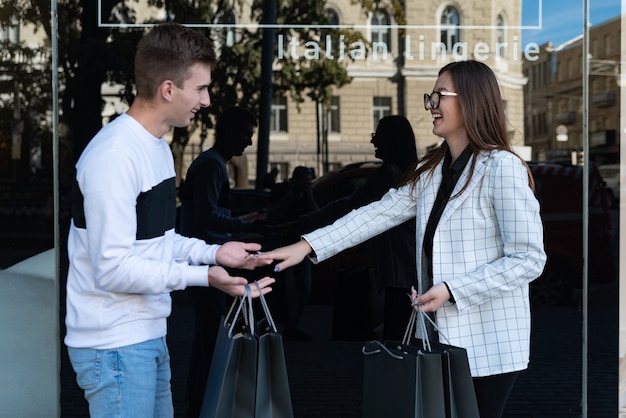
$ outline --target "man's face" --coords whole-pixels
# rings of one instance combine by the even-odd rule
[[[211,82],[211,70],[210,66],[200,63],[196,63],[190,67],[189,73],[190,77],[185,80],[182,89],[175,86],[173,88],[174,92],[172,101],[174,104],[171,125],[177,127],[187,127],[201,108],[209,106],[211,102],[208,89]]]
[[[234,128],[232,132],[231,138],[229,138],[229,141],[233,156],[241,156],[246,148],[252,144],[252,137],[256,127],[251,124],[243,124],[239,126]]]

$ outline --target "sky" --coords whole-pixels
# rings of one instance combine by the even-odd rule
[[[537,26],[541,24],[541,29],[522,29],[522,44],[534,42],[540,45],[551,40],[554,46],[559,45],[583,33],[583,10],[584,4],[583,0],[522,0],[522,26]],[[622,0],[588,0],[589,26],[600,23],[620,15]]]

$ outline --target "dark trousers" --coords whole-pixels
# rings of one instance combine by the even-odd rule
[[[473,378],[473,381],[476,394],[479,411],[481,418],[501,418],[503,414],[507,400],[512,389],[519,372],[513,372],[485,377]]]
[[[199,415],[209,371],[222,316],[225,315],[226,303],[226,294],[216,288],[190,287],[185,290],[190,294],[193,306],[195,323],[193,344],[192,346],[187,384],[187,399],[189,403],[189,417],[195,417]]]

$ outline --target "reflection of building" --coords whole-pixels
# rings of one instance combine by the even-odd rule
[[[529,80],[524,92],[524,103],[525,144],[532,146],[534,159],[545,160],[570,159],[571,152],[582,148],[583,143],[582,98],[583,81],[582,74],[582,35],[556,47],[549,43],[541,46],[538,61],[524,61],[524,74]],[[601,164],[618,162],[620,103],[619,76],[621,20],[619,16],[590,29],[589,34],[589,118],[588,123],[591,160]],[[560,134],[557,141],[557,129]]]
[[[320,54],[336,60],[345,59],[352,82],[340,89],[334,91],[330,107],[321,111],[323,123],[318,120],[316,104],[310,101],[297,105],[287,97],[273,97],[269,151],[270,166],[278,166],[284,179],[297,164],[315,167],[321,172],[321,159],[327,154],[327,167],[334,168],[350,163],[374,158],[370,139],[379,119],[387,114],[403,114],[410,120],[416,133],[420,155],[439,141],[431,132],[432,126],[430,115],[423,109],[423,94],[431,92],[440,67],[453,60],[474,59],[483,61],[495,70],[501,83],[509,123],[510,138],[515,145],[523,145],[524,132],[523,117],[523,87],[526,81],[522,71],[522,59],[526,46],[521,44],[520,28],[521,18],[521,0],[476,0],[454,3],[442,0],[431,2],[405,2],[406,26],[400,27],[391,15],[384,11],[366,12],[352,0],[330,0],[325,7],[334,24],[360,31],[369,42],[363,45],[354,45],[340,39],[282,39],[283,56],[295,51],[300,55],[317,45]],[[119,97],[120,86],[103,85],[103,122],[125,110],[126,105]],[[181,173],[200,150],[200,130],[195,125],[190,131],[190,138]],[[137,8],[137,23],[145,22],[150,16],[157,20],[166,18],[164,12],[148,8],[142,0]],[[248,24],[249,9],[244,4],[239,16],[225,16],[219,19],[222,24]],[[216,37],[217,48],[231,47],[237,41],[237,31],[225,30],[226,38]],[[250,176],[256,173],[256,142],[246,152]],[[318,147],[318,125],[322,125],[322,148],[326,151],[322,156]],[[205,148],[212,144],[213,134],[209,131]],[[280,66],[280,51],[275,58],[275,65]],[[275,39],[276,46],[280,45],[281,40]],[[350,54],[355,61],[347,61]]]
[[[432,120],[423,107],[423,94],[431,92],[439,69],[449,61],[465,59],[475,59],[483,61],[495,70],[500,80],[508,116],[511,140],[515,145],[523,145],[523,86],[526,81],[522,73],[522,55],[524,51],[520,38],[520,1],[488,0],[473,1],[465,6],[442,1],[428,2],[406,2],[405,12],[407,29],[403,35],[390,16],[383,12],[369,14],[349,0],[337,0],[326,3],[329,11],[338,25],[353,25],[364,34],[370,42],[367,59],[358,59],[348,65],[349,75],[354,78],[351,83],[334,92],[331,108],[326,113],[328,164],[331,169],[351,162],[373,159],[373,149],[369,141],[379,119],[387,114],[403,114],[410,120],[416,133],[420,156],[439,139],[432,135]],[[281,168],[281,173],[289,173],[294,165],[319,166],[316,143],[316,105],[310,102],[301,104],[301,112],[287,98],[274,98],[272,109],[272,131],[270,135],[270,164]],[[325,48],[324,40],[296,40],[301,49],[309,41],[319,42],[320,50]],[[344,44],[346,54],[357,49]],[[247,151],[251,164],[255,161],[251,150]]]

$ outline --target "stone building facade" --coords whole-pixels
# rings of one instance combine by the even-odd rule
[[[573,152],[581,151],[583,143],[583,41],[582,35],[557,46],[548,43],[540,46],[539,60],[524,62],[524,73],[529,81],[524,91],[525,112],[524,121],[526,134],[525,143],[532,147],[533,159],[542,160],[571,160]],[[620,96],[621,19],[619,16],[589,29],[589,66],[588,131],[590,159],[598,164],[618,163],[619,155]]]
[[[335,16],[335,22],[359,30],[371,43],[367,48],[367,57],[363,60],[358,45],[341,44],[340,40],[334,40],[336,48],[330,52],[336,60],[353,52],[359,58],[349,62],[347,68],[353,82],[334,91],[331,109],[321,109],[321,114],[326,115],[325,130],[317,115],[316,104],[310,101],[300,104],[299,108],[287,98],[274,98],[270,135],[268,172],[272,167],[279,167],[279,180],[286,178],[297,164],[315,168],[319,174],[352,163],[374,159],[371,135],[381,117],[390,114],[402,114],[410,120],[416,134],[418,152],[420,156],[441,140],[432,134],[432,123],[430,115],[423,107],[423,94],[431,92],[439,69],[450,61],[472,59],[483,61],[494,69],[500,81],[508,117],[510,138],[514,145],[522,146],[524,142],[523,103],[523,89],[526,82],[522,69],[524,55],[535,55],[537,48],[521,44],[521,1],[487,0],[416,2],[406,2],[406,25],[399,26],[385,13],[367,13],[349,0],[332,0],[327,3],[327,11]],[[274,39],[285,55],[293,53],[304,54],[308,48],[318,46],[322,53],[326,52],[323,39]],[[245,151],[251,186],[256,172],[256,141]],[[200,150],[192,137],[184,165],[188,164]],[[276,56],[276,63],[280,64],[280,56]],[[318,125],[323,133],[318,134]]]

